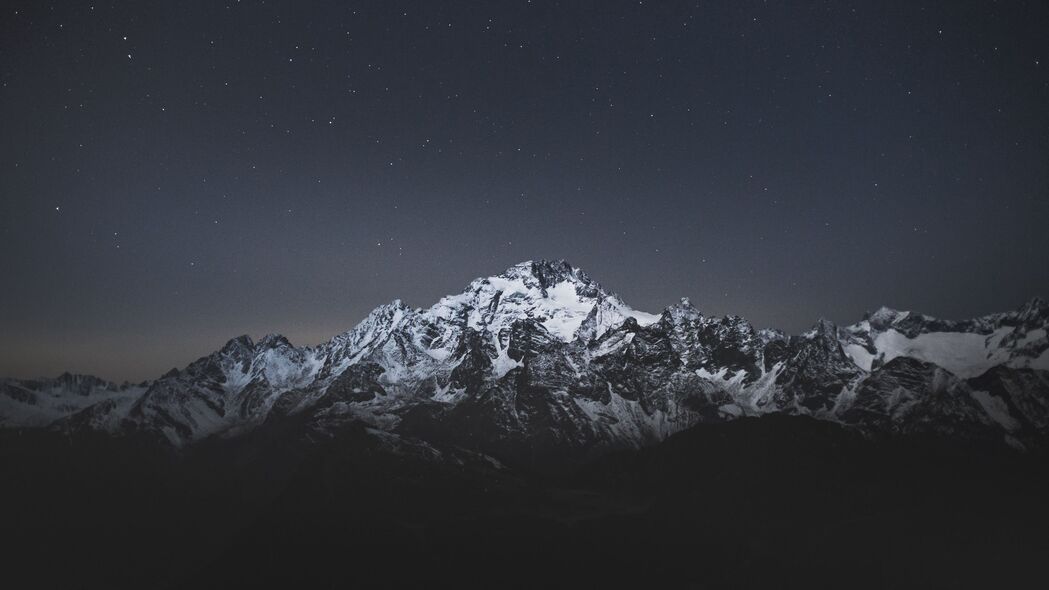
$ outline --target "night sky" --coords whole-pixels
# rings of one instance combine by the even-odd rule
[[[397,298],[420,308],[523,259],[566,258],[639,309],[655,312],[687,295],[706,314],[743,314],[757,326],[802,331],[820,317],[850,324],[882,304],[955,319],[1013,308],[1049,290],[1049,4],[1034,2],[528,2],[383,2],[5,2],[0,29],[0,376],[34,377],[70,370],[117,380],[153,377],[207,353],[237,334],[285,333],[295,344],[316,344],[352,327],[375,306]]]

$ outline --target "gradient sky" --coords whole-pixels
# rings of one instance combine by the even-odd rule
[[[0,27],[0,375],[28,377],[74,370],[117,380],[150,378],[207,353],[237,334],[285,333],[295,344],[316,344],[352,327],[374,307],[395,298],[421,307],[524,259],[566,258],[639,309],[656,312],[685,295],[707,314],[742,313],[756,325],[800,332],[821,316],[849,324],[882,304],[955,319],[1013,308],[1049,290],[1049,11],[1046,2],[757,2],[544,2],[295,2],[5,2]]]

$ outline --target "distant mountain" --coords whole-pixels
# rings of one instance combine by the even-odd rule
[[[411,309],[398,300],[378,308],[356,327],[317,347],[295,347],[282,336],[269,335],[256,342],[244,335],[229,341],[222,349],[148,383],[118,386],[89,376],[64,375],[52,380],[0,380],[0,426],[41,429],[70,434],[104,432],[116,437],[145,436],[180,450],[206,440],[235,438],[265,426],[295,425],[281,430],[302,440],[325,438],[349,423],[363,423],[379,438],[466,449],[509,462],[588,457],[615,449],[640,448],[694,425],[768,414],[802,415],[837,423],[871,437],[907,434],[947,436],[1027,449],[1044,447],[1049,433],[1049,303],[1035,298],[1019,309],[965,321],[949,321],[883,308],[847,328],[822,320],[801,336],[756,329],[742,317],[708,317],[685,299],[656,315],[635,310],[580,270],[563,261],[527,261],[498,275],[473,281],[462,293],[445,297],[428,309]]]

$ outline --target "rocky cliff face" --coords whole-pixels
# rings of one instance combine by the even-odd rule
[[[4,426],[148,434],[179,448],[213,437],[233,437],[264,425],[294,420],[305,437],[321,435],[349,422],[364,422],[377,433],[465,447],[503,458],[526,460],[547,456],[582,455],[655,443],[694,424],[772,413],[805,415],[855,428],[873,436],[912,433],[983,439],[1025,448],[1044,446],[1049,428],[1049,304],[1036,298],[1018,310],[956,323],[883,308],[848,328],[821,319],[809,332],[794,336],[753,328],[743,317],[708,318],[685,299],[656,315],[637,311],[565,261],[528,261],[495,276],[473,281],[462,293],[445,297],[428,309],[411,309],[398,300],[375,309],[360,325],[320,346],[299,348],[275,334],[255,342],[246,335],[229,341],[222,349],[149,383],[118,386],[90,377],[64,375],[54,380],[0,382],[0,423]]]

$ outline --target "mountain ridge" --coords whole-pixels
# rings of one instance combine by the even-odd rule
[[[213,437],[232,437],[288,416],[306,417],[307,429],[316,434],[353,420],[393,436],[437,440],[479,450],[503,459],[569,450],[583,454],[650,444],[698,423],[775,413],[806,415],[859,430],[870,436],[931,431],[947,436],[987,438],[1019,448],[1043,447],[1049,425],[1049,303],[1036,296],[1014,311],[955,321],[882,307],[847,327],[820,318],[809,331],[796,335],[754,327],[742,316],[707,317],[685,297],[656,314],[638,311],[565,260],[516,263],[498,275],[475,279],[459,294],[445,296],[428,308],[411,308],[398,299],[378,307],[356,326],[317,346],[296,347],[281,334],[234,337],[216,351],[152,381],[119,386],[93,377],[65,375],[53,380],[0,380],[0,427],[151,434],[179,449]]]

